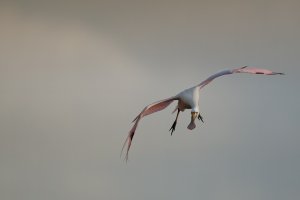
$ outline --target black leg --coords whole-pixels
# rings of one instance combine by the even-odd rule
[[[201,120],[204,124],[203,118],[199,112],[198,119],[199,120]]]
[[[175,129],[177,122],[175,120],[174,122],[170,129],[168,130],[171,131],[171,136],[172,134],[175,130]]]
[[[177,113],[177,115],[175,120],[169,131],[171,131],[171,136],[172,134],[175,130],[177,122],[177,121],[179,114],[180,110],[178,108]]]

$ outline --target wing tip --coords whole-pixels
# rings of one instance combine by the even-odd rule
[[[131,145],[133,137],[135,132],[134,131],[130,131],[129,134],[126,139],[124,143],[120,154],[120,159],[122,156],[123,152],[126,145],[127,144],[126,154],[124,158],[124,159],[126,162],[127,164],[129,157],[129,152]]]
[[[273,75],[285,75],[285,73],[277,72],[273,72]]]

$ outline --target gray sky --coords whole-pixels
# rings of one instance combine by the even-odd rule
[[[300,95],[299,91],[300,23],[299,0],[245,1],[238,0],[220,1],[71,1],[2,1],[0,7],[0,197],[4,200],[63,199],[121,199],[126,200],[175,199],[271,200],[298,199],[300,195],[300,138],[299,131]],[[186,129],[190,118],[188,111],[180,115],[175,134],[171,137],[168,131],[175,118],[171,113],[175,103],[163,111],[145,118],[140,124],[130,152],[130,162],[126,164],[119,157],[122,144],[131,126],[130,122],[146,104],[168,97],[200,82],[208,76],[220,70],[244,65],[255,66],[286,73],[286,76],[255,76],[240,74],[219,78],[202,90],[201,109],[205,124],[198,123],[192,132]]]

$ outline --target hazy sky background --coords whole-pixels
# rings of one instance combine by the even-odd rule
[[[299,89],[300,83],[300,4],[298,0],[286,0],[244,1],[240,0],[170,1],[67,1],[1,0],[0,8],[0,200],[55,200],[103,199],[142,200],[165,199],[180,200],[184,199],[261,200],[297,200],[300,195],[300,135],[299,131],[300,97]],[[220,70],[245,65],[260,67],[286,73],[286,76],[256,76],[240,74],[219,78],[202,90],[201,109],[205,124],[198,122],[195,131],[186,130],[190,117],[189,111],[182,113],[173,137],[168,131],[176,117],[170,113],[176,105],[146,118],[141,122],[134,139],[128,164],[119,158],[121,147],[131,126],[130,122],[147,104],[176,94],[181,90],[199,83],[208,76]]]

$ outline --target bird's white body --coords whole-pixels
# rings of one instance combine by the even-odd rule
[[[221,76],[226,75],[237,73],[241,73],[260,74],[269,75],[284,74],[270,71],[266,69],[254,68],[245,68],[248,66],[244,66],[246,67],[237,68],[230,70],[224,70],[212,75],[203,81],[199,84],[195,86],[185,90],[172,97],[153,103],[145,107],[139,115],[133,120],[134,124],[131,130],[129,131],[128,136],[123,146],[123,149],[127,142],[127,146],[126,161],[128,158],[128,154],[131,144],[134,135],[138,125],[139,121],[144,117],[155,112],[165,109],[169,105],[174,101],[177,100],[178,102],[177,106],[174,112],[177,110],[176,118],[170,130],[172,134],[175,129],[179,113],[184,111],[186,109],[191,109],[191,121],[187,128],[191,130],[195,128],[196,126],[194,122],[197,117],[203,122],[203,118],[200,114],[199,104],[200,94],[200,90],[206,85],[216,78]]]
[[[182,112],[186,109],[191,109],[192,112],[199,112],[199,107],[200,91],[199,87],[196,86],[185,90],[176,95],[175,98],[179,99],[178,100],[178,109]]]

